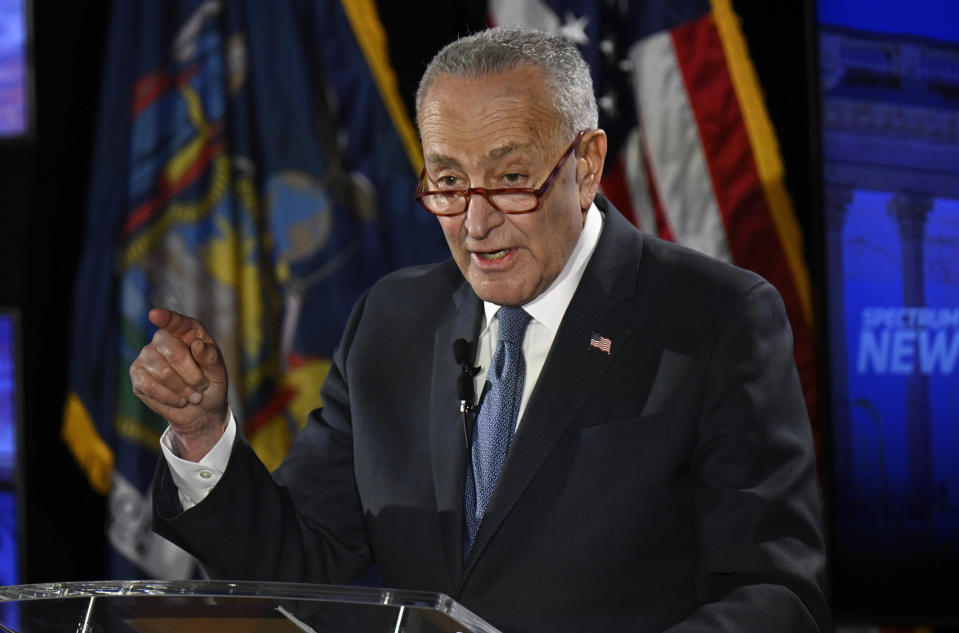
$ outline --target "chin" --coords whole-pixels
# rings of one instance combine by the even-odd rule
[[[474,291],[481,300],[490,302],[499,305],[514,306],[521,305],[527,302],[532,298],[529,294],[513,289],[489,288],[478,287],[473,285]]]
[[[477,295],[481,300],[501,305],[514,306],[525,304],[539,294],[546,287],[541,287],[537,280],[529,278],[529,275],[519,275],[521,271],[514,269],[497,273],[490,273],[474,270],[469,270],[465,277]]]

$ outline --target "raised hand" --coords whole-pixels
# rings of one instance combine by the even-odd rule
[[[134,393],[150,408],[169,422],[177,442],[178,457],[195,462],[200,460],[220,438],[228,423],[227,387],[228,381],[226,367],[217,344],[204,327],[196,320],[173,311],[154,309],[149,312],[149,320],[159,328],[150,343],[143,347],[129,371]]]

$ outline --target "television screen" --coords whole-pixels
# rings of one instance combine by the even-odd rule
[[[27,47],[28,37],[27,18],[25,0],[0,0],[0,137],[18,137],[27,134],[29,130],[28,52]]]
[[[834,603],[838,615],[914,622],[959,621],[959,329],[959,3],[924,0],[909,3],[871,0],[821,0],[818,4],[825,221],[824,228],[831,438],[831,518]]]

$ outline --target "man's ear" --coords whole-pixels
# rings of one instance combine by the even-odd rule
[[[607,138],[605,132],[601,129],[595,129],[586,134],[581,142],[577,152],[577,182],[579,189],[581,207],[584,211],[591,205],[599,187],[607,150]]]

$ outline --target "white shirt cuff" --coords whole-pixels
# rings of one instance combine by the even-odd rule
[[[209,452],[198,463],[181,459],[175,454],[174,441],[171,429],[167,427],[160,439],[161,449],[170,469],[173,480],[178,490],[178,496],[184,510],[190,509],[204,499],[221,478],[227,466],[236,434],[236,423],[231,410],[229,422],[222,436]]]

